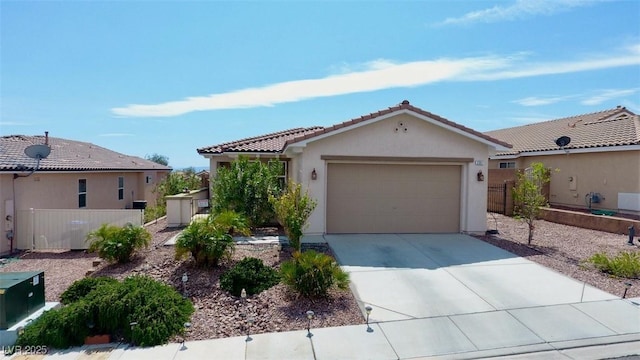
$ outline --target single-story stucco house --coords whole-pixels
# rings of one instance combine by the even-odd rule
[[[591,205],[591,209],[605,209],[632,215],[640,215],[640,117],[624,107],[619,107],[612,109],[509,128],[486,132],[485,135],[505,141],[513,145],[511,149],[498,152],[490,157],[489,166],[489,183],[497,183],[515,178],[514,170],[525,169],[533,162],[543,162],[547,168],[556,170],[551,172],[549,199],[550,205],[573,208],[584,209]],[[566,146],[560,147],[555,141],[562,137],[567,137],[571,140]]]
[[[218,167],[242,155],[254,158],[276,158],[286,163],[286,178],[303,185],[318,204],[310,219],[306,234],[347,233],[485,233],[486,226],[487,183],[484,179],[488,158],[497,151],[509,151],[509,144],[413,106],[406,99],[401,104],[329,127],[298,128],[197,149],[198,153],[210,160],[210,175],[214,178]]]
[[[17,224],[21,212],[30,209],[132,209],[134,201],[142,200],[153,206],[156,200],[155,186],[171,171],[170,167],[137,157],[121,154],[90,143],[46,136],[7,135],[0,137],[0,199],[2,203],[0,209],[2,236],[0,243],[0,255],[14,250],[9,247],[16,245],[9,239],[11,234],[16,237],[19,231]],[[33,172],[37,164],[36,160],[25,155],[25,148],[35,144],[46,144],[50,149],[50,154],[40,161],[37,171]]]

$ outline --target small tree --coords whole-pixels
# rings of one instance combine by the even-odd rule
[[[218,169],[215,177],[212,182],[213,212],[220,212],[227,210],[232,210],[245,215],[249,220],[249,225],[253,227],[262,225],[272,220],[274,216],[273,209],[269,201],[269,197],[278,194],[281,189],[278,178],[282,173],[282,164],[277,161],[272,161],[265,163],[258,161],[250,161],[247,157],[241,156],[230,164],[229,168],[223,167]]]
[[[537,162],[531,164],[531,167],[522,172],[517,172],[517,181],[516,185],[513,189],[513,194],[515,206],[515,214],[527,223],[529,232],[528,235],[528,244],[530,245],[533,239],[534,231],[534,222],[540,214],[540,207],[547,205],[547,200],[542,193],[543,188],[550,180],[550,172],[545,167],[543,163]]]
[[[169,158],[167,156],[156,153],[152,153],[154,154],[144,156],[146,160],[149,160],[159,164],[167,166],[169,162]]]
[[[278,221],[282,225],[291,245],[293,246],[295,250],[300,251],[301,246],[300,242],[303,232],[307,225],[307,221],[317,204],[315,200],[309,197],[307,192],[302,193],[301,185],[291,182],[284,193],[278,197],[271,196],[270,201],[274,208]]]

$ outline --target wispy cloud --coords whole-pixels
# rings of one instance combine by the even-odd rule
[[[583,105],[598,105],[608,100],[622,98],[630,96],[640,92],[640,86],[639,88],[623,89],[609,89],[593,90],[591,95],[579,94],[566,95],[562,96],[544,97],[533,96],[511,101],[513,103],[528,107],[535,106],[539,106],[552,104],[573,99],[579,99],[579,103]]]
[[[454,25],[478,23],[489,23],[505,21],[513,21],[537,15],[551,15],[560,12],[569,10],[573,8],[585,6],[603,0],[517,0],[509,5],[500,5],[485,9],[467,13],[459,17],[454,17],[448,18],[441,22],[434,24],[435,26]]]
[[[633,88],[631,89],[608,89],[602,90],[597,94],[589,97],[581,101],[581,104],[586,105],[598,105],[606,101],[613,99],[620,98],[638,93],[640,90],[640,88]]]
[[[323,78],[289,81],[256,88],[251,88],[207,96],[195,97],[153,105],[143,105],[137,104],[112,109],[113,114],[121,116],[176,116],[195,111],[273,106],[280,103],[296,102],[307,99],[373,91],[401,87],[412,87],[454,78],[469,72],[487,71],[493,69],[502,68],[508,65],[504,59],[485,57],[480,58],[448,59],[402,63],[394,63],[380,60],[370,63],[366,70],[334,75]]]
[[[173,101],[156,104],[135,104],[110,109],[114,115],[125,117],[169,117],[199,111],[275,106],[277,104],[301,101],[308,99],[375,91],[384,89],[420,86],[443,81],[490,81],[579,72],[634,65],[640,65],[640,45],[635,45],[620,52],[610,51],[600,56],[581,56],[579,60],[538,63],[526,61],[527,54],[520,53],[515,55],[475,57],[456,59],[441,59],[403,63],[380,59],[355,67],[363,70],[350,71],[322,78],[288,81],[264,86]]]
[[[134,134],[126,133],[103,133],[105,134],[100,134],[97,136],[104,137],[129,137],[134,136]]]
[[[514,103],[525,106],[537,106],[553,104],[573,98],[576,95],[571,95],[567,96],[543,97],[538,97],[534,96],[532,97],[528,97],[512,101]]]

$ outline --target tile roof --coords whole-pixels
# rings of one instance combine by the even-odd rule
[[[353,125],[367,121],[402,110],[408,110],[435,120],[491,142],[497,144],[510,148],[510,144],[471,129],[411,105],[406,99],[403,102],[395,106],[338,124],[328,127],[297,128],[275,133],[254,137],[198,149],[198,153],[203,154],[221,154],[227,152],[266,152],[271,153],[282,152],[288,145],[322,135]]]
[[[221,154],[227,152],[240,152],[263,153],[268,153],[281,152],[284,148],[285,143],[289,140],[324,128],[321,127],[310,127],[308,128],[296,128],[278,132],[263,135],[239,140],[197,149],[198,153],[203,154]]]
[[[632,112],[623,107],[593,113],[574,116],[487,132],[485,134],[512,143],[513,147],[510,151],[500,152],[496,156],[516,155],[522,152],[533,152],[555,150],[560,150],[554,141],[561,136],[569,136],[571,141],[565,149],[591,148],[640,144],[640,118]]]
[[[142,158],[126,155],[89,143],[52,137],[48,137],[48,141],[51,151],[48,157],[40,161],[39,171],[93,171],[116,170],[171,170],[171,168]],[[7,171],[23,171],[32,170],[37,161],[29,157],[23,152],[28,145],[45,144],[45,136],[6,135],[0,137],[0,172]]]

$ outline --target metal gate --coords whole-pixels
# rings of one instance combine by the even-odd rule
[[[488,190],[487,211],[502,214],[506,214],[507,210],[507,182],[502,184],[488,184]]]

